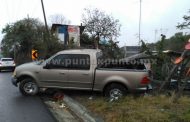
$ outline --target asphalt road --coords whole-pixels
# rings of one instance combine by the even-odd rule
[[[17,87],[13,86],[11,83],[11,78],[12,72],[0,72],[0,122],[54,122],[56,121],[44,104],[41,99],[37,96],[31,97],[22,96]]]

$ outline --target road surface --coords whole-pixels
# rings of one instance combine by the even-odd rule
[[[0,122],[56,122],[55,118],[53,117],[42,101],[38,96],[30,97],[26,97],[22,96],[17,87],[13,86],[11,83],[11,78],[12,72],[0,72]]]

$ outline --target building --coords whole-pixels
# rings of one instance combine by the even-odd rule
[[[121,48],[123,52],[124,56],[124,57],[128,57],[139,53],[141,48],[140,46],[125,46]]]
[[[59,39],[60,43],[61,43],[65,46],[68,47],[66,46],[72,45],[76,47],[80,47],[80,36],[84,30],[85,26],[68,25],[58,24],[53,24],[51,30],[54,34],[56,34]]]

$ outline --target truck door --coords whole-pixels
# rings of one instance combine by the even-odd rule
[[[68,75],[69,82],[69,86],[72,88],[83,89],[91,89],[92,86],[93,76],[92,68],[90,64],[90,56],[87,54],[71,54],[72,64],[69,68]]]
[[[65,62],[65,60],[69,60],[68,59],[67,55],[64,54],[60,54],[56,56],[47,63],[49,63],[49,67],[47,68],[43,68],[40,73],[41,79],[42,80],[40,80],[43,85],[43,86],[56,87],[68,87],[68,70],[67,66]]]

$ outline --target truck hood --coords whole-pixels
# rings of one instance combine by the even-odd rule
[[[42,67],[42,65],[38,65],[38,64],[34,62],[29,62],[31,63],[27,63],[17,66],[15,70],[16,72],[25,71],[39,71],[40,67]]]

